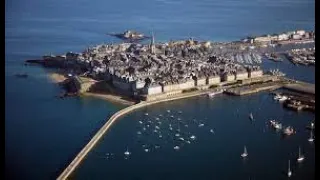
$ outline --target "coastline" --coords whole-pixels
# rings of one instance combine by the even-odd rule
[[[137,103],[133,100],[121,95],[113,94],[106,94],[95,92],[83,92],[85,93],[81,93],[81,95],[89,97],[99,98],[105,100],[109,102],[117,103],[122,105],[126,105],[128,106],[136,104]],[[49,79],[54,83],[58,83],[57,84],[61,83],[67,79],[65,76],[60,73],[56,72],[53,72],[48,74]]]

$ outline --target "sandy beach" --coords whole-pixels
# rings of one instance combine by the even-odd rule
[[[131,101],[126,98],[126,99],[123,97],[119,95],[110,94],[106,94],[94,93],[87,92],[82,94],[85,96],[89,96],[103,99],[109,101],[118,103],[126,105],[132,105],[136,103],[133,100]]]
[[[51,80],[56,83],[60,83],[67,79],[66,77],[61,74],[57,73],[51,73],[48,75]]]

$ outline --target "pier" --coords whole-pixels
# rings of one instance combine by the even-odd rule
[[[303,82],[299,81],[295,81],[297,82],[292,84],[287,84],[283,86],[286,89],[293,91],[304,93],[315,95],[315,85],[313,84]]]

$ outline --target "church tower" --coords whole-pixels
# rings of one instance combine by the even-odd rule
[[[155,46],[154,35],[152,31],[152,37],[150,45],[150,52],[151,54],[155,54]]]

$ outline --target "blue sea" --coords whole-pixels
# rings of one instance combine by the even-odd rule
[[[55,179],[81,149],[112,114],[125,106],[89,97],[61,99],[55,97],[61,92],[60,87],[50,81],[47,75],[50,70],[35,66],[24,66],[24,60],[38,58],[45,54],[61,54],[68,51],[79,52],[90,46],[102,43],[115,43],[120,41],[105,34],[112,32],[121,32],[128,29],[133,29],[148,34],[153,31],[157,41],[177,40],[192,37],[199,40],[228,41],[236,40],[251,35],[269,34],[298,29],[313,30],[315,26],[315,2],[311,0],[201,0],[197,1],[187,0],[143,0],[129,1],[121,0],[97,1],[81,0],[76,1],[66,0],[5,0],[5,162],[6,179]],[[233,97],[222,95],[210,100],[206,97],[198,97],[155,105],[128,115],[115,124],[82,163],[72,176],[76,179],[236,179],[285,179],[289,158],[291,161],[292,179],[314,179],[315,148],[313,144],[308,142],[309,132],[304,129],[314,118],[314,114],[307,112],[296,113],[285,109],[265,91],[251,96]],[[295,66],[288,61],[281,63],[266,61],[262,65],[265,69],[278,68],[291,77],[313,83],[315,82],[315,67]],[[272,118],[295,127],[298,132],[291,137],[282,138],[279,133],[272,131],[266,122]],[[306,158],[303,163],[297,165],[296,160],[299,145]],[[185,141],[179,140],[168,128],[170,123],[175,131],[179,126],[181,130],[180,135]],[[156,116],[163,122],[158,125],[163,137],[159,139],[159,134],[154,134]],[[239,156],[247,145],[249,156],[245,161]],[[28,73],[28,79],[15,78],[15,73]],[[153,123],[144,133],[141,125],[145,125],[145,121]],[[252,124],[247,117],[251,111],[256,119]],[[196,136],[196,140],[185,143],[191,134]],[[124,153],[127,149],[133,154],[125,160]],[[173,146],[179,146],[180,150],[174,150]],[[150,152],[145,152],[143,148],[150,148]],[[148,112],[149,116],[145,117],[144,112]],[[203,127],[198,126],[203,123]]]

